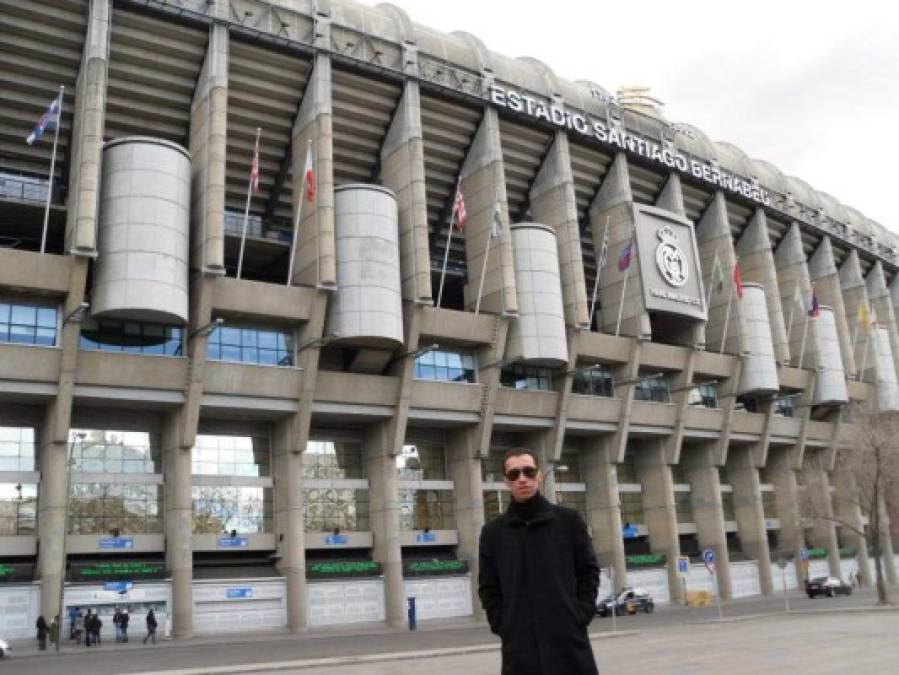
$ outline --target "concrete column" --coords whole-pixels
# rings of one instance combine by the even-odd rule
[[[40,459],[39,466],[41,474],[38,504],[38,532],[39,552],[37,564],[37,573],[41,581],[41,591],[40,614],[49,619],[59,614],[59,595],[64,561],[63,544],[65,523],[66,487],[67,460],[69,445],[65,435],[69,429],[53,430],[54,402],[47,408],[40,440]],[[56,438],[60,433],[64,434],[61,441]]]
[[[76,82],[69,178],[69,203],[66,222],[65,249],[68,253],[93,256],[97,250],[97,219],[99,199],[100,169],[102,152],[109,53],[109,37],[111,14],[110,0],[91,0],[84,50]]]
[[[780,293],[778,283],[778,271],[775,265],[765,213],[762,209],[757,209],[753,215],[749,224],[743,232],[736,246],[736,253],[740,261],[741,276],[744,282],[754,282],[760,284],[765,291],[769,323],[777,362],[782,364],[789,363],[790,354]]]
[[[871,357],[872,341],[871,337],[872,333],[871,322],[875,320],[868,297],[857,251],[853,248],[840,267],[839,276],[846,317],[854,347],[853,352],[857,368],[874,369],[876,360]],[[869,321],[868,325],[864,325],[860,318],[861,313],[867,314]],[[872,376],[871,381],[877,381]],[[867,350],[867,358],[864,357]]]
[[[758,565],[760,586],[763,594],[768,595],[774,592],[773,580],[758,471],[753,462],[753,455],[751,447],[735,446],[730,448],[726,467],[728,480],[733,488],[735,513],[741,544],[744,552],[748,557],[757,561]]]
[[[403,93],[381,151],[381,183],[395,192],[397,198],[402,294],[405,301],[432,303],[424,158],[424,145],[421,118],[419,84],[414,80],[407,80],[404,85]]]
[[[551,147],[534,181],[529,194],[530,208],[534,221],[550,226],[555,231],[558,245],[562,291],[567,326],[589,329],[588,315],[589,311],[586,291],[577,207],[567,134],[558,130]]]
[[[794,222],[780,242],[774,255],[773,264],[776,269],[778,289],[787,335],[790,364],[796,367],[802,367],[798,360],[802,350],[802,339],[808,325],[805,348],[803,356],[804,366],[811,368],[821,366],[818,344],[817,322],[808,321],[807,311],[812,299],[812,285],[798,224]],[[797,304],[797,289],[803,305]]]
[[[390,626],[401,627],[405,620],[405,598],[402,568],[402,559],[400,523],[400,507],[397,472],[391,425],[383,421],[368,427],[364,434],[363,447],[370,487],[370,510],[374,543],[373,550],[374,560],[380,563],[383,567],[386,621]]]
[[[586,488],[586,501],[587,523],[591,532],[593,544],[600,566],[614,568],[615,589],[623,588],[627,583],[626,561],[622,530],[621,510],[619,497],[615,446],[610,435],[586,438],[579,455],[581,472]]]
[[[196,87],[191,107],[189,146],[191,157],[191,208],[192,214],[191,261],[192,269],[205,273],[224,275],[224,229],[228,77],[229,32],[224,24],[214,24],[211,29],[207,52]]]
[[[855,548],[855,556],[858,567],[862,572],[862,576],[867,585],[873,585],[874,580],[870,578],[870,562],[865,538],[852,530],[864,531],[863,518],[859,503],[858,487],[854,475],[848,471],[842,471],[838,468],[832,474],[835,490],[834,504],[836,509],[836,517],[845,524],[842,528],[844,543]]]
[[[68,450],[68,441],[80,335],[80,323],[70,322],[62,324],[59,341],[61,355],[56,397],[47,404],[39,437],[40,448],[39,463],[41,478],[39,490],[37,532],[38,540],[37,574],[41,581],[40,612],[49,619],[59,613],[59,591],[64,581],[62,571],[64,561],[63,534],[65,530],[66,481]],[[72,262],[69,283],[69,291],[62,308],[62,316],[68,316],[77,309],[84,298],[88,268],[88,257],[75,257]]]
[[[645,309],[638,251],[633,244],[630,265],[626,273],[619,272],[617,266],[621,250],[633,236],[634,228],[633,196],[631,192],[627,160],[624,152],[619,152],[603,181],[589,210],[589,216],[595,252],[601,251],[604,237],[608,229],[608,254],[602,269],[596,271],[600,276],[599,293],[601,312],[598,322],[604,332],[614,334],[620,306],[623,300],[624,306],[619,334],[625,336],[649,336],[651,332],[649,317]],[[627,277],[627,287],[623,289],[625,274]],[[626,295],[622,299],[622,289]]]
[[[483,620],[485,615],[478,596],[478,580],[479,568],[478,547],[481,530],[485,522],[480,451],[476,443],[477,435],[473,428],[452,430],[447,437],[447,462],[449,477],[454,483],[454,510],[459,541],[457,551],[460,558],[468,560],[470,569],[472,604],[475,618]]]
[[[649,534],[650,547],[653,553],[666,555],[669,590],[672,602],[681,603],[685,601],[683,586],[677,573],[676,561],[680,551],[671,467],[665,463],[664,448],[660,441],[646,441],[634,446],[637,473],[642,486],[645,519]]]
[[[691,498],[694,520],[696,524],[698,541],[701,548],[709,548],[715,553],[716,572],[721,599],[727,600],[732,598],[732,585],[728,550],[718,468],[714,462],[715,450],[714,442],[684,445],[682,452],[682,462],[685,474],[691,488]]]
[[[511,238],[498,114],[494,108],[486,106],[483,118],[463,164],[460,177],[468,216],[464,232],[468,283],[464,290],[466,308],[475,309],[488,240],[496,226],[495,221],[499,219],[499,236],[491,241],[480,307],[481,311],[499,314],[516,315],[518,310]]]
[[[837,270],[829,237],[825,236],[820,244],[808,262],[808,269],[811,281],[820,304],[830,306],[833,311],[840,343],[840,348],[845,372],[850,375],[856,372],[856,366],[846,308],[844,304],[839,275]]]
[[[331,59],[327,53],[317,52],[312,71],[292,132],[292,193],[294,217],[301,208],[292,284],[331,287],[336,286],[336,247],[334,217],[334,202]],[[315,192],[312,202],[307,201],[304,170],[310,140],[311,145]],[[330,45],[330,20],[317,15],[315,21],[316,41]]]
[[[794,454],[791,448],[784,446],[770,446],[768,456],[767,471],[775,490],[775,498],[780,526],[778,555],[793,560],[796,565],[797,578],[801,584],[806,577],[806,571],[800,563],[800,549],[806,546],[800,516],[800,497],[793,458]]]
[[[881,500],[879,507],[880,531],[881,548],[883,567],[886,580],[889,585],[895,586],[899,581],[899,577],[895,562],[895,555],[893,543],[890,534],[890,520],[885,501]]]
[[[829,481],[826,469],[821,459],[820,452],[812,454],[807,449],[805,470],[807,497],[813,516],[813,545],[827,549],[830,574],[836,576],[840,576],[840,563],[838,538],[836,532]]]
[[[662,190],[656,200],[656,206],[674,213],[683,217],[687,216],[684,203],[680,176],[676,173],[670,172]]]
[[[190,638],[193,633],[193,592],[192,523],[193,519],[192,504],[192,472],[191,451],[193,443],[183,446],[185,409],[167,414],[163,431],[164,501],[165,517],[166,567],[171,576],[171,591],[172,605],[168,611],[172,619],[172,633],[175,638]]]
[[[729,303],[733,290],[732,275],[737,260],[728,218],[726,202],[723,192],[718,190],[696,226],[696,236],[705,289],[712,288],[712,273],[716,254],[719,260],[725,280],[723,291],[719,293],[713,290],[710,297],[708,311],[708,321],[706,325],[706,340],[709,351],[740,355],[744,350],[743,338],[744,326],[742,304],[734,297]],[[723,350],[721,348],[726,322],[727,332]],[[730,311],[728,316],[728,304],[730,304]]]
[[[866,286],[868,298],[877,320],[878,326],[887,328],[894,364],[899,364],[899,330],[897,326],[895,312],[890,291],[886,283],[885,275],[881,261],[876,260],[866,279]],[[873,352],[869,355],[869,359],[873,358]]]

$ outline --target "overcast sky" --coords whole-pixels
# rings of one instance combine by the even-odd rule
[[[742,148],[751,157],[766,160],[899,233],[896,191],[899,161],[899,7],[886,0],[798,2],[794,0],[738,2],[652,0],[620,3],[574,0],[535,2],[528,0],[392,0],[417,22],[445,32],[463,30],[479,36],[490,50],[510,56],[532,56],[548,64],[562,79],[590,79],[613,93],[621,85],[648,85],[663,102],[666,119],[692,123],[713,139],[727,141]]]

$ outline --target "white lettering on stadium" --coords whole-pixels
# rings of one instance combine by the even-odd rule
[[[605,121],[591,119],[586,115],[579,112],[572,112],[558,106],[550,104],[518,91],[508,90],[495,85],[489,89],[491,102],[500,107],[541,119],[556,126],[569,129],[625,151],[635,154],[672,169],[689,174],[699,179],[735,193],[766,206],[770,205],[770,193],[753,182],[729,173],[698,159],[688,159],[672,147],[665,147],[654,141],[608,126]]]
[[[673,301],[700,307],[702,306],[701,299],[693,296],[664,289],[654,288],[650,288],[649,291],[652,296],[667,300]]]

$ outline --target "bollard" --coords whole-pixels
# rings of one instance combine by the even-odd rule
[[[408,610],[407,612],[408,616],[409,630],[414,632],[417,628],[416,607],[416,599],[413,595],[407,598],[408,606]]]

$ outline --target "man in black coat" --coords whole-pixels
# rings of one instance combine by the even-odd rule
[[[482,530],[479,547],[479,595],[492,631],[502,639],[502,675],[595,675],[598,671],[586,629],[594,615],[599,582],[599,570],[584,521],[576,511],[552,504],[539,493],[542,478],[536,454],[529,449],[517,448],[506,453],[503,462],[505,481],[511,492],[512,500],[506,512],[486,525]]]

